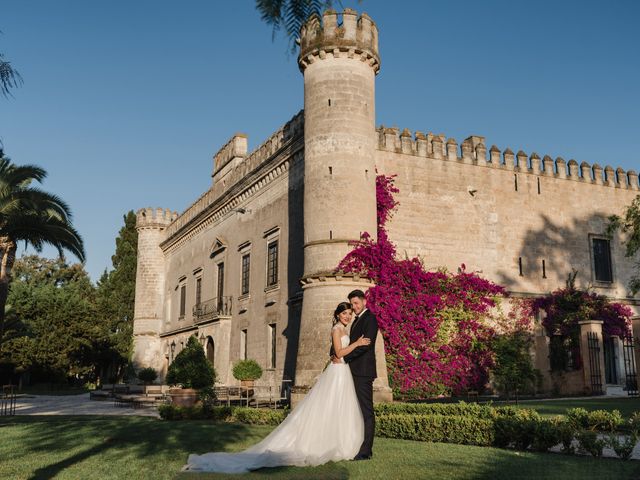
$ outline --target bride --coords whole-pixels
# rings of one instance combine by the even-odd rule
[[[352,376],[348,366],[343,359],[341,363],[330,363],[305,397],[277,428],[259,443],[240,453],[213,452],[200,455],[190,455],[183,471],[198,472],[243,473],[260,468],[290,465],[301,466],[316,466],[327,462],[352,459],[358,452],[364,437],[364,423],[357,399]],[[349,338],[346,328],[352,317],[351,303],[341,302],[335,310],[332,331],[332,354],[341,359],[356,348],[370,344],[370,339],[361,336],[358,340],[349,345]]]

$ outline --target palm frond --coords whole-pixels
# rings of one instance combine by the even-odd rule
[[[6,97],[11,96],[10,90],[19,86],[24,82],[17,70],[12,67],[10,62],[4,60],[4,55],[0,53],[0,92]]]
[[[75,228],[68,222],[56,217],[49,216],[45,213],[37,213],[18,216],[10,219],[0,230],[0,235],[9,237],[16,243],[24,241],[33,247],[39,253],[45,245],[50,245],[57,249],[60,255],[63,256],[64,250],[68,250],[83,263],[86,257],[82,238]]]
[[[262,20],[273,27],[272,38],[280,30],[284,31],[289,41],[292,54],[297,49],[296,40],[297,40],[302,26],[310,16],[315,14],[320,16],[324,9],[331,8],[334,2],[333,0],[256,0],[256,8],[260,12]]]

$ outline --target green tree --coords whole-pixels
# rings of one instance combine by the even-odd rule
[[[539,372],[533,367],[533,363],[529,352],[532,345],[532,340],[529,332],[513,332],[513,333],[497,336],[493,341],[493,350],[495,354],[495,365],[492,371],[497,389],[508,398],[513,393],[517,394],[527,391],[533,390]]]
[[[608,233],[612,235],[617,229],[629,235],[625,243],[626,249],[625,256],[630,258],[640,251],[640,195],[638,195],[626,209],[623,216],[614,215],[609,217]],[[635,273],[630,282],[629,287],[634,295],[640,291],[640,260],[637,260],[635,266]]]
[[[214,386],[216,375],[214,368],[206,358],[203,348],[198,341],[194,334],[189,339],[184,349],[179,353],[171,364],[168,369],[166,380],[168,384],[173,385],[181,384],[183,388],[204,389]]]
[[[19,319],[21,328],[8,340],[3,361],[12,364],[18,372],[30,371],[61,383],[72,377],[88,380],[94,375],[96,345],[105,335],[100,323],[96,321],[94,290],[88,275],[81,264],[69,265],[60,258],[51,260],[32,255],[17,260],[13,271],[14,277],[9,296],[12,314]]]
[[[0,358],[5,340],[6,320],[5,310],[18,242],[23,241],[25,245],[30,245],[39,253],[46,244],[56,248],[62,258],[64,250],[68,250],[82,262],[86,258],[82,239],[71,223],[71,212],[66,203],[59,197],[32,186],[32,182],[42,182],[46,176],[46,171],[38,166],[30,165],[16,166],[5,155],[0,149]]]
[[[263,21],[272,27],[274,39],[278,32],[283,32],[290,42],[291,53],[295,52],[297,47],[296,42],[299,36],[300,29],[303,24],[310,16],[315,14],[320,16],[324,10],[331,8],[334,3],[341,3],[331,0],[256,0],[256,7],[260,14]]]
[[[136,228],[136,217],[134,211],[130,211],[123,216],[124,226],[120,229],[116,242],[116,250],[112,258],[113,269],[109,272],[105,271],[98,282],[97,289],[97,309],[103,325],[107,328],[109,335],[108,341],[102,346],[100,358],[100,378],[112,377],[119,378],[123,373],[132,351],[132,341],[133,319],[135,299],[135,285],[137,262],[137,246],[138,236]]]

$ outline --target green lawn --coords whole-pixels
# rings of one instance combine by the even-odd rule
[[[629,418],[632,413],[640,410],[640,398],[634,398],[620,397],[608,398],[602,397],[600,398],[582,398],[562,400],[544,400],[546,401],[535,400],[519,401],[518,406],[524,408],[531,408],[537,410],[540,414],[549,416],[556,415],[561,415],[565,413],[567,409],[579,407],[589,410],[601,409],[610,411],[616,409],[620,411],[624,418]],[[501,405],[504,403],[496,403],[496,405]]]
[[[254,443],[267,434],[271,428],[236,424],[215,424],[203,421],[168,422],[142,417],[90,417],[32,416],[0,419],[0,478],[15,479],[154,479],[244,479],[380,479],[579,479],[627,479],[640,478],[640,461],[625,462],[617,460],[517,452],[490,448],[416,442],[376,438],[374,459],[366,462],[344,462],[313,468],[289,468],[267,469],[247,475],[183,474],[178,473],[189,453],[202,453],[215,450],[240,450]]]

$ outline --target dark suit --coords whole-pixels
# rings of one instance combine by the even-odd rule
[[[358,347],[344,357],[345,362],[349,365],[353,376],[356,393],[364,420],[364,440],[358,455],[371,456],[375,428],[375,418],[373,406],[373,381],[377,377],[375,353],[375,345],[378,332],[378,324],[375,316],[367,309],[353,322],[350,333],[350,343],[354,342],[363,335],[371,340],[370,345]]]

